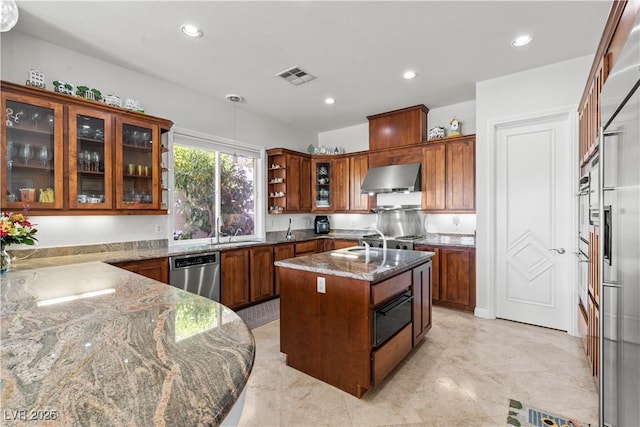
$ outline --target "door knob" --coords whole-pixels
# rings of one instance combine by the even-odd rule
[[[559,254],[564,254],[566,252],[564,248],[558,248],[560,249],[553,248],[548,250],[551,251],[555,251]]]

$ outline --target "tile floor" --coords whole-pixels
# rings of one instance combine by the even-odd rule
[[[433,312],[434,324],[424,340],[392,373],[379,388],[370,390],[360,399],[286,366],[285,357],[279,350],[279,319],[253,330],[257,345],[255,365],[249,380],[244,410],[240,422],[241,426],[367,426],[394,425],[437,426],[505,426],[508,400],[514,398],[535,407],[596,425],[598,415],[597,388],[579,340],[561,332],[508,321],[479,319],[470,314],[434,306]]]

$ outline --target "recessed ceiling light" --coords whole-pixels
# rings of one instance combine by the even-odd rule
[[[410,70],[403,73],[403,78],[408,80],[416,77],[416,72]]]
[[[203,36],[203,31],[199,28],[194,25],[190,24],[184,24],[186,25],[182,25],[181,29],[182,33],[190,37],[197,38],[199,38]]]
[[[519,47],[524,46],[530,43],[533,39],[533,37],[529,35],[522,35],[514,39],[511,43],[513,47]]]
[[[329,97],[324,100],[325,103],[330,105],[335,103],[335,99],[330,97]]]

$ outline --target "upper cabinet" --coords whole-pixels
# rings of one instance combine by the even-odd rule
[[[400,146],[416,144],[427,139],[427,121],[428,109],[424,104],[366,117],[369,121],[369,149],[374,150],[384,148],[396,148]]]
[[[349,185],[350,189],[349,193],[350,197],[349,204],[349,212],[361,212],[368,213],[371,209],[375,207],[375,198],[371,197],[367,194],[361,194],[360,189],[369,167],[368,156],[366,153],[362,153],[349,156]]]
[[[272,149],[267,151],[267,167],[268,171],[267,188],[268,212],[272,214],[306,212],[311,211],[311,158],[307,155],[284,149]]]
[[[55,214],[60,211],[105,214],[139,213],[148,214],[166,214],[166,207],[162,205],[164,187],[162,181],[161,157],[166,148],[162,143],[162,134],[168,132],[172,125],[170,121],[109,106],[105,104],[40,89],[2,82],[2,103],[6,117],[2,125],[1,161],[6,165],[0,178],[0,189],[4,197],[3,204],[7,209],[20,210],[27,204],[32,215]]]
[[[423,148],[422,155],[422,177],[423,181],[422,206],[423,210],[430,211],[475,212],[475,135],[467,135],[459,137],[450,138],[436,142],[427,143]]]
[[[312,212],[345,212],[349,211],[350,199],[350,192],[349,173],[350,165],[348,156],[319,156],[312,159]]]
[[[31,211],[38,209],[62,209],[64,205],[63,185],[64,167],[63,128],[63,104],[55,101],[27,94],[16,94],[6,90],[3,83],[2,90],[2,107],[5,112],[5,119],[2,123],[2,142],[1,146],[2,176],[0,176],[0,189],[3,199],[1,204],[3,209],[21,211],[24,205],[28,205]]]

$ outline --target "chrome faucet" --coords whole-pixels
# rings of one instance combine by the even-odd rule
[[[365,228],[370,229],[378,233],[382,237],[383,243],[383,250],[386,254],[387,248],[387,239],[383,232],[373,227],[367,227]]]
[[[236,229],[236,230],[234,234],[229,236],[229,242],[231,242],[234,236],[235,237],[236,237],[238,233],[242,231],[242,230],[243,229],[240,228]]]
[[[294,238],[294,237],[291,230],[291,218],[289,218],[289,223],[286,235],[286,239],[289,240],[293,240]]]

